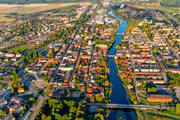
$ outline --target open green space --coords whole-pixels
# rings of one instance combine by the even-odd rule
[[[146,110],[150,113],[153,113],[161,115],[168,116],[173,118],[180,119],[180,114],[176,114],[175,112],[167,111],[162,111],[164,112],[160,111],[157,111],[155,112],[151,110]]]
[[[16,53],[17,52],[22,52],[28,49],[31,49],[33,47],[31,46],[22,46],[14,48],[9,51],[9,52],[13,53],[12,52]]]

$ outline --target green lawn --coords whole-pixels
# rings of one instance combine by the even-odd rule
[[[167,111],[162,111],[164,112],[160,111],[154,112],[155,111],[148,110],[148,112],[153,113],[155,113],[161,115],[172,117],[178,119],[180,119],[180,114],[176,114],[175,112]]]
[[[14,48],[9,51],[9,52],[13,53],[11,52],[22,52],[28,49],[31,49],[33,47],[31,46],[22,46]]]
[[[176,81],[178,82],[178,86],[180,86],[180,80]]]
[[[149,119],[150,120],[172,120],[172,119],[165,117],[158,116],[150,114],[147,114],[147,115]]]
[[[149,105],[159,105],[164,103],[156,102],[149,102],[148,100]]]
[[[169,111],[163,111],[165,112],[158,111],[157,113],[159,114],[168,116],[173,117],[179,119],[180,119],[180,114],[177,114],[173,112]]]

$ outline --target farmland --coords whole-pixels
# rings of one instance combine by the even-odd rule
[[[79,2],[83,2],[88,0],[0,0],[0,3],[5,4],[24,4],[39,3],[66,3]]]
[[[3,16],[0,16],[0,22],[12,22],[16,19],[12,18]]]
[[[92,3],[86,2],[79,2],[75,3],[65,3],[49,4],[44,3],[40,4],[32,4],[18,5],[12,4],[14,5],[10,4],[0,4],[0,14],[3,13],[8,13],[6,14],[11,13],[26,14],[30,14],[34,13],[48,10],[53,9],[61,8],[70,6],[75,5],[81,5],[79,6],[85,5],[89,5]]]

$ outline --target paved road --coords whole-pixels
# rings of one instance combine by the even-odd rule
[[[39,109],[40,109],[41,105],[44,101],[48,99],[47,97],[40,96],[39,99],[38,105],[34,107],[31,107],[30,111],[33,111],[33,113],[31,117],[30,116],[30,120],[34,120]]]
[[[143,111],[147,120],[149,120],[149,119],[145,110]]]
[[[12,82],[8,81],[0,80],[0,82],[6,84],[10,84]]]
[[[137,111],[137,115],[139,116],[140,120],[144,120],[143,119],[139,111]]]
[[[177,86],[176,89],[176,94],[177,98],[180,98],[180,86]]]

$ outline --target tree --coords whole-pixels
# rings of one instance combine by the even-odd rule
[[[51,120],[52,118],[53,117],[49,116],[45,119],[47,120]],[[43,119],[42,118],[42,120],[43,120]]]
[[[15,75],[11,75],[11,79],[13,80],[17,79],[15,77]]]
[[[180,113],[180,103],[177,103],[176,106],[176,113]]]
[[[69,109],[70,113],[75,113],[76,111],[76,107],[75,108],[74,106],[70,107],[70,111]]]
[[[138,45],[134,45],[136,46],[133,48],[138,49],[139,48]]]
[[[174,106],[171,106],[170,111],[174,112],[175,110]]]
[[[169,111],[170,110],[170,106],[168,104],[167,110]]]
[[[136,95],[133,94],[131,97],[131,100],[134,101],[136,100]]]
[[[23,82],[21,85],[21,86],[23,89],[25,85],[24,84]]]
[[[99,108],[98,113],[103,114],[104,113],[104,109],[103,108]]]
[[[47,93],[48,95],[51,89],[51,86],[49,84],[46,88]]]
[[[6,113],[4,111],[0,110],[0,116],[4,116]]]
[[[152,87],[151,90],[151,92],[156,93],[157,91],[158,90],[154,87]]]
[[[93,95],[90,99],[90,102],[94,103],[95,101],[95,99]]]
[[[11,88],[11,93],[14,94],[14,88]]]
[[[14,75],[16,75],[17,74],[15,70],[13,70],[12,73]]]
[[[120,117],[118,120],[122,120],[124,119]]]
[[[116,48],[117,49],[121,49],[122,47],[120,45],[116,45],[115,49]]]
[[[86,120],[83,118],[75,118],[75,120]]]
[[[35,98],[34,97],[30,97],[29,100],[31,102],[35,102]]]
[[[38,53],[38,57],[42,57],[42,55],[39,51]]]
[[[105,82],[105,86],[109,86],[109,81],[107,79]]]
[[[36,52],[34,50],[33,55],[33,59],[36,59],[38,56]]]
[[[46,120],[46,116],[47,115],[43,114],[42,113],[41,120]]]
[[[58,104],[54,104],[52,110],[52,114],[54,115],[63,113],[63,103],[61,102]]]
[[[102,96],[99,94],[96,96],[96,101],[98,102],[102,102],[103,100]]]
[[[102,114],[98,113],[96,114],[95,115],[95,119],[98,120],[104,120],[104,116]]]
[[[61,117],[61,115],[57,113],[55,114],[54,115],[56,120],[60,119]]]

